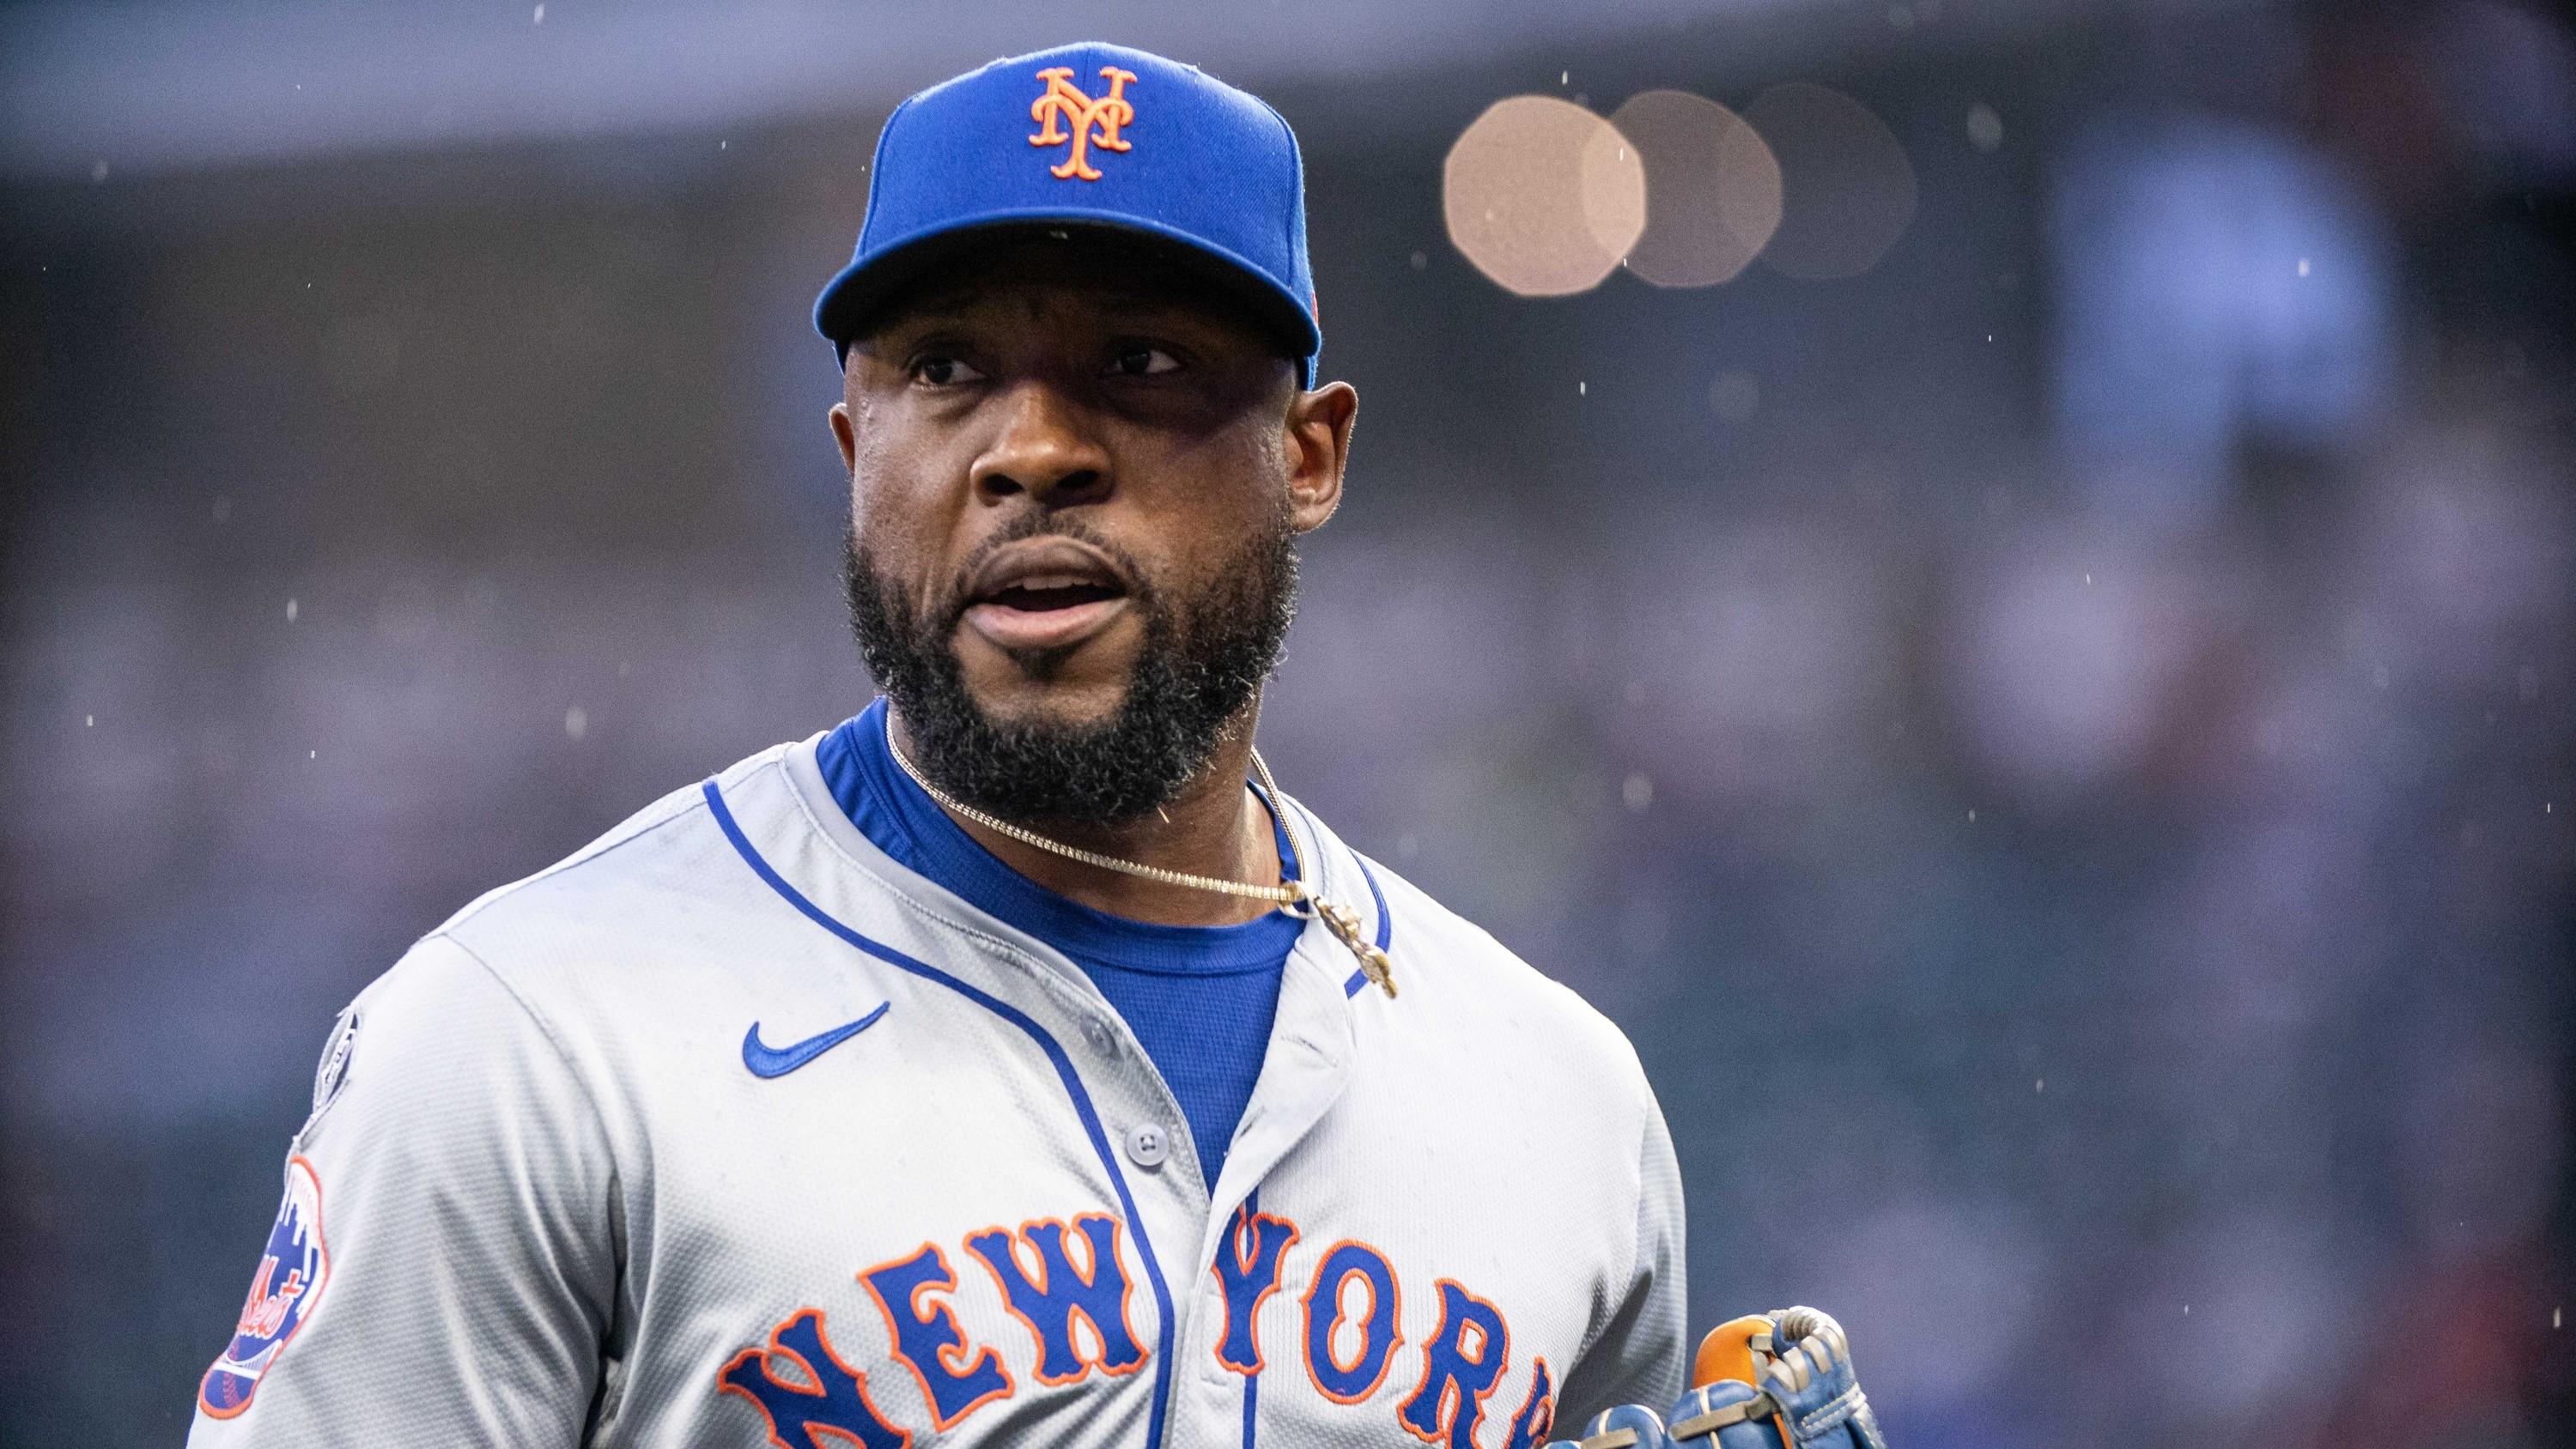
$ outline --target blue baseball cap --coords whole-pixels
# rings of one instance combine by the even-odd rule
[[[1003,229],[1098,228],[1173,244],[1174,257],[1239,295],[1299,365],[1301,385],[1310,387],[1321,335],[1307,251],[1300,150],[1286,120],[1262,100],[1191,67],[1140,50],[1082,42],[996,62],[913,95],[891,114],[877,142],[866,213],[852,259],[828,284],[815,303],[815,327],[842,355],[903,285],[956,248]]]

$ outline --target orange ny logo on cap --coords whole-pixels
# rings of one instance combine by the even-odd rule
[[[1033,146],[1050,146],[1070,142],[1070,152],[1062,163],[1050,167],[1050,174],[1060,179],[1098,180],[1103,174],[1087,160],[1087,147],[1092,144],[1120,153],[1131,149],[1131,143],[1120,137],[1119,128],[1136,120],[1134,105],[1123,96],[1123,85],[1137,78],[1133,72],[1106,65],[1100,73],[1110,87],[1105,95],[1095,99],[1073,85],[1071,67],[1053,67],[1040,71],[1037,77],[1047,83],[1047,90],[1031,107],[1032,119],[1041,123],[1042,130],[1028,139]],[[1070,136],[1059,124],[1068,119],[1071,123]]]

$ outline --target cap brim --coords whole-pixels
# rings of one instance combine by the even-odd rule
[[[1251,320],[1290,358],[1300,363],[1301,378],[1311,386],[1311,364],[1320,347],[1320,332],[1307,299],[1296,298],[1240,256],[1149,221],[1101,215],[1028,212],[981,216],[913,235],[843,269],[827,285],[814,305],[814,328],[845,356],[850,343],[880,321],[914,284],[960,256],[1025,237],[1077,231],[1104,233],[1145,242],[1159,254],[1157,259],[1243,304]]]

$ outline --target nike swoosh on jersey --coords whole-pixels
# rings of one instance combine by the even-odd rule
[[[756,1076],[766,1079],[782,1076],[807,1064],[833,1047],[865,1030],[877,1022],[891,1006],[889,1001],[861,1018],[782,1048],[772,1049],[761,1042],[759,1022],[755,1021],[743,1040],[742,1055],[745,1066]]]

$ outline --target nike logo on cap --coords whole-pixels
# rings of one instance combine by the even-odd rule
[[[782,1048],[772,1049],[761,1042],[759,1022],[755,1021],[743,1040],[742,1055],[745,1066],[756,1076],[765,1079],[780,1077],[809,1063],[833,1047],[867,1029],[883,1016],[891,1005],[889,1001],[861,1018]]]

